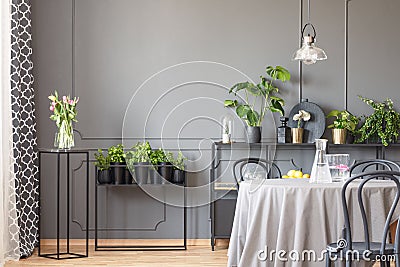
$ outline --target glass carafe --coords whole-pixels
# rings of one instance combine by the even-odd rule
[[[330,175],[329,165],[326,158],[326,153],[327,139],[315,139],[316,151],[310,179],[310,183],[330,183],[332,182],[331,173]]]

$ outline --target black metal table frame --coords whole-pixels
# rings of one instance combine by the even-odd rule
[[[95,236],[95,251],[156,251],[179,250],[187,250],[187,222],[186,191],[186,177],[183,184],[178,184],[184,187],[183,192],[183,199],[184,203],[183,212],[183,245],[168,245],[158,246],[144,245],[140,246],[120,245],[115,245],[111,246],[98,244],[98,231],[105,231],[116,230],[107,228],[100,230],[98,228],[98,187],[106,187],[104,188],[113,187],[133,187],[140,188],[140,185],[134,184],[99,184],[97,179],[98,175],[98,169],[96,166],[95,171],[95,228],[94,232]],[[123,229],[117,229],[120,231],[133,231],[135,230]],[[165,186],[165,184],[161,184],[158,186]],[[124,165],[114,165],[117,166],[126,166]],[[167,203],[162,203],[165,205]]]
[[[39,180],[39,215],[38,242],[38,256],[47,258],[60,260],[67,259],[81,258],[88,257],[89,243],[89,150],[76,150],[72,149],[68,150],[48,149],[39,149],[38,154]],[[42,154],[57,154],[57,253],[49,253],[45,254],[41,253],[40,240],[40,211],[41,207],[40,203],[41,177],[41,158]],[[86,254],[74,253],[70,251],[70,171],[70,154],[86,154]],[[60,174],[61,156],[62,154],[66,155],[67,161],[67,207],[67,224],[66,226],[67,230],[66,237],[67,235],[66,252],[60,252]],[[70,255],[67,257],[59,257],[62,255]]]

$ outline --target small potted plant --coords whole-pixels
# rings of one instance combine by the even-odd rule
[[[97,168],[97,179],[99,184],[111,184],[112,182],[112,178],[110,168],[110,159],[109,155],[105,156],[104,155],[102,150],[98,148],[98,153],[94,154],[96,160],[95,165]]]
[[[303,142],[304,124],[305,122],[310,120],[312,118],[311,117],[310,113],[304,110],[299,110],[299,113],[298,113],[293,116],[293,120],[296,121],[297,121],[297,128],[292,128],[291,131],[292,139],[292,143],[301,143]]]
[[[185,167],[185,162],[187,159],[182,153],[180,150],[177,155],[176,159],[173,160],[174,169],[173,182],[174,183],[179,184],[183,184],[185,180],[186,176]]]
[[[332,124],[331,124],[327,127],[332,129],[332,140],[333,144],[345,144],[346,142],[347,136],[347,132],[351,133],[349,134],[354,134],[357,124],[358,126],[359,119],[346,110],[338,111],[340,110],[333,110],[327,115],[327,119],[328,118],[334,117],[335,119]]]
[[[162,176],[159,174],[158,169],[160,162],[162,162],[165,156],[163,151],[160,149],[155,150],[151,151],[150,157],[150,161],[153,166],[149,168],[151,169],[149,170],[150,174],[150,183],[153,184],[162,184]]]
[[[131,148],[134,150],[127,152],[126,156],[128,168],[131,170],[134,170],[136,183],[140,185],[141,184],[147,184],[150,164],[150,157],[152,150],[150,145],[147,141],[145,142],[139,142]]]
[[[268,65],[266,72],[269,78],[261,76],[261,80],[259,84],[254,84],[250,82],[244,82],[236,84],[230,89],[229,93],[232,93],[240,99],[241,103],[236,100],[225,100],[224,105],[226,107],[235,107],[237,115],[247,123],[246,131],[247,141],[249,143],[259,143],[261,140],[261,126],[267,111],[278,112],[283,116],[284,114],[284,100],[274,95],[274,94],[279,92],[279,90],[275,83],[277,79],[283,82],[290,80],[290,74],[288,70],[280,66],[273,67]],[[244,91],[244,97],[240,97],[238,93]]]
[[[173,155],[171,152],[167,152],[160,148],[159,149],[160,153],[159,166],[158,171],[160,175],[164,178],[163,183],[164,183],[167,181],[171,182],[172,181],[173,173],[173,163],[172,165],[173,159]]]
[[[360,99],[371,107],[373,108],[374,112],[370,116],[366,116],[364,121],[362,125],[356,132],[358,134],[358,138],[354,141],[357,143],[368,142],[381,143],[386,146],[397,141],[399,135],[400,125],[400,114],[394,110],[393,106],[393,102],[391,99],[387,99],[383,102],[377,102],[373,100],[359,96]]]
[[[108,150],[108,154],[110,158],[110,163],[112,167],[112,171],[115,185],[116,184],[125,184],[125,155],[124,151],[123,146],[122,144],[118,144],[117,146],[111,146]]]

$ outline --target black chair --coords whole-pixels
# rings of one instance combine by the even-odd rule
[[[390,266],[390,256],[396,259],[396,267],[400,267],[399,258],[400,232],[398,224],[395,236],[394,244],[388,244],[390,222],[391,222],[395,209],[398,204],[400,196],[400,172],[388,171],[375,171],[365,173],[349,178],[342,187],[341,195],[345,224],[343,231],[343,237],[340,242],[332,243],[327,246],[326,263],[327,267],[331,266],[331,261],[339,259],[346,261],[346,265],[347,267],[351,266],[353,254],[358,252],[361,260],[363,259],[362,255],[368,256],[368,259],[373,261],[383,259],[388,259],[384,261],[380,261],[380,266]],[[378,180],[382,182],[382,178],[387,181],[392,180],[395,184],[397,188],[396,194],[389,212],[386,218],[385,224],[381,240],[381,242],[371,242],[370,240],[369,229],[365,206],[365,199],[362,198],[364,186],[371,180]],[[363,226],[359,226],[364,228],[364,241],[356,242],[353,241],[352,232],[350,225],[349,210],[346,199],[346,191],[350,183],[351,183],[357,180],[360,182],[357,191],[357,198],[362,218]],[[400,218],[397,218],[398,223]]]
[[[261,168],[261,170],[265,172],[265,178],[268,179],[272,179],[281,178],[282,176],[280,168],[273,162],[258,158],[244,158],[236,161],[233,166],[233,175],[235,179],[237,186],[238,190],[239,188],[239,183],[244,180],[244,171],[248,169],[252,163],[257,168]],[[239,174],[239,178],[238,180],[237,173]]]
[[[384,170],[395,171],[399,171],[400,173],[400,165],[395,162],[387,160],[381,159],[372,159],[370,160],[365,160],[359,161],[354,164],[350,167],[350,176],[351,176],[356,173],[352,173],[356,170],[359,170],[359,173],[363,173],[367,171],[368,167],[370,171],[374,170],[370,168],[375,166],[375,170],[380,170],[378,169]]]

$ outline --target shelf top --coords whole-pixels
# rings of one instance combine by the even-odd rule
[[[165,187],[178,186],[182,186],[185,184],[181,183],[176,183],[158,184],[143,184],[139,185],[135,183],[129,184],[102,184],[96,183],[96,186],[103,187]]]
[[[302,146],[306,147],[315,146],[315,143],[286,143],[266,142],[256,143],[236,142],[230,143],[214,142],[215,147],[231,147],[235,146],[240,147],[252,147],[273,146],[289,146],[287,147],[296,146]],[[336,144],[328,143],[329,148],[330,147],[384,147],[383,145],[378,143],[370,144]],[[396,144],[389,144],[388,148],[389,147],[394,146],[400,146],[400,144],[394,143]]]
[[[77,148],[65,149],[47,148],[38,148],[38,151],[44,153],[57,153],[61,154],[78,153],[88,153],[89,151],[89,149]]]

